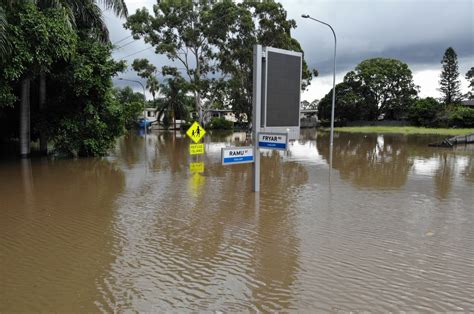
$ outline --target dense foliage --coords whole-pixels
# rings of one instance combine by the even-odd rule
[[[445,106],[437,101],[436,99],[429,97],[428,98],[416,100],[409,110],[409,114],[408,118],[412,121],[414,125],[428,127],[426,126],[440,125],[442,117],[444,112]]]
[[[467,107],[458,105],[454,105],[447,110],[448,116],[447,123],[449,127],[453,127],[468,128],[474,127],[474,108]]]
[[[30,135],[32,140],[40,139],[40,145],[46,147],[48,137],[56,152],[65,155],[96,156],[103,155],[123,131],[132,116],[136,115],[136,110],[124,105],[113,95],[111,77],[124,68],[124,64],[115,62],[111,58],[111,47],[108,43],[108,32],[102,17],[102,12],[95,0],[77,1],[73,0],[53,1],[44,0],[30,1],[0,0],[0,42],[3,46],[0,50],[0,140],[19,140],[21,155],[29,155]],[[126,16],[127,10],[123,0],[105,0],[100,2],[107,8],[112,8],[117,15]]]
[[[224,119],[226,118],[221,118],[215,117],[214,119],[213,117],[208,125],[208,128],[218,130],[229,130],[233,129],[234,123],[231,121]]]
[[[379,58],[363,60],[354,70],[347,73],[344,78],[344,82],[336,85],[336,102],[335,119],[343,123],[348,121],[361,120],[374,120],[383,115],[387,119],[398,119],[405,118],[408,111],[416,97],[417,93],[417,88],[414,83],[411,71],[406,64],[398,60]],[[329,120],[331,114],[332,90],[319,102],[319,117],[323,120]]]
[[[123,111],[123,115],[126,129],[131,129],[134,127],[138,126],[138,117],[142,114],[144,106],[144,95],[140,93],[134,92],[133,89],[128,86],[122,89],[116,88],[113,91],[115,100],[118,101],[121,106]]]
[[[54,144],[55,149],[59,152],[65,154],[76,154],[80,156],[89,156],[104,155],[109,148],[114,144],[114,139],[123,133],[127,119],[124,114],[127,110],[113,95],[111,77],[124,69],[124,64],[113,61],[110,57],[110,45],[105,45],[86,37],[80,40],[74,57],[66,64],[56,65],[63,70],[53,72],[51,84],[62,87],[51,94],[47,116],[48,122],[48,134]]]
[[[430,127],[446,127],[469,128],[474,126],[474,109],[457,104],[446,105],[433,98],[428,97],[428,98],[417,100],[409,110],[409,118],[412,123],[417,126]]]

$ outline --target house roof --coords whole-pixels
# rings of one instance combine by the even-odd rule
[[[467,100],[461,101],[461,105],[466,106],[474,107],[474,99],[470,99],[472,100]]]

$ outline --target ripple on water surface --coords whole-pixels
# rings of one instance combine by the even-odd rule
[[[146,156],[144,138],[130,137],[122,139],[114,157],[106,160],[50,161],[33,160],[26,164],[0,164],[0,253],[1,258],[0,311],[144,311],[297,311],[474,311],[474,237],[472,199],[474,170],[472,153],[440,151],[423,146],[432,139],[414,137],[337,135],[335,142],[332,169],[330,174],[327,134],[304,135],[304,140],[294,143],[288,154],[266,151],[262,157],[261,193],[251,193],[252,173],[250,165],[222,166],[219,162],[220,146],[245,144],[245,136],[237,134],[209,138],[206,143],[207,154],[193,161],[203,161],[206,169],[200,174],[191,174],[189,170],[188,139],[170,134],[152,134],[147,137]]]

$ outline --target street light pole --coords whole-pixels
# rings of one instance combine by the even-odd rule
[[[334,49],[333,70],[333,93],[332,98],[331,119],[330,140],[330,145],[332,149],[333,144],[334,130],[334,126],[335,104],[335,87],[336,65],[336,52],[337,40],[335,32],[331,25],[317,19],[313,18],[306,14],[303,14],[302,17],[310,19],[325,25],[329,27],[331,30],[333,34],[334,38]]]

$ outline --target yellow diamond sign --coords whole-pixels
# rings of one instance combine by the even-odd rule
[[[196,143],[198,143],[202,138],[205,134],[206,132],[198,122],[194,122],[191,127],[187,130],[186,134]]]

